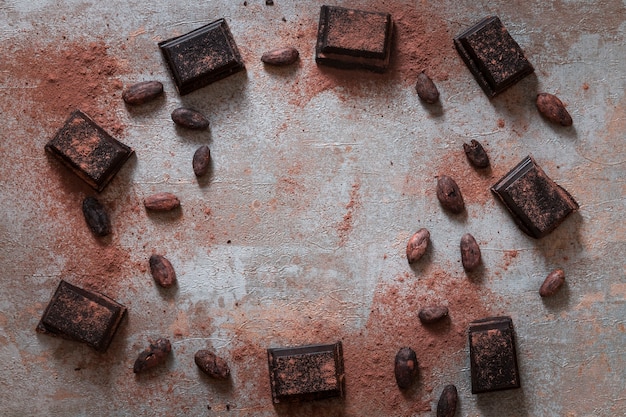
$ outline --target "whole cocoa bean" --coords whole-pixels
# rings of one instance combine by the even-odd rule
[[[198,350],[194,356],[194,360],[199,369],[211,377],[218,379],[227,379],[231,373],[227,362],[208,350]]]
[[[111,233],[111,226],[109,217],[105,209],[95,197],[90,196],[83,199],[82,209],[86,222],[91,231],[97,236],[102,237]]]
[[[279,66],[285,66],[290,65],[294,63],[298,60],[299,56],[298,50],[292,47],[284,47],[265,52],[261,58],[262,62],[270,65]]]
[[[546,277],[539,291],[540,297],[549,297],[555,295],[560,289],[563,285],[565,281],[565,275],[563,269],[555,269]]]
[[[425,228],[421,228],[409,239],[406,250],[406,254],[409,265],[410,264],[417,262],[425,253],[427,249],[430,235],[429,231]]]
[[[424,101],[429,104],[433,104],[437,102],[439,98],[439,92],[437,88],[432,79],[427,76],[423,71],[418,75],[415,88],[419,97]]]
[[[432,306],[428,306],[423,308],[419,310],[418,316],[420,320],[423,324],[428,324],[436,322],[448,316],[449,312],[447,306],[437,305]]]
[[[177,108],[171,113],[171,117],[174,122],[178,125],[185,128],[195,130],[203,130],[208,128],[210,124],[208,119],[201,113],[195,110],[187,108]]]
[[[471,144],[463,144],[464,151],[468,159],[473,166],[477,168],[485,168],[489,167],[490,163],[489,158],[486,152],[482,146],[479,142],[475,140],[471,140]]]
[[[169,340],[165,338],[160,338],[155,342],[151,342],[148,348],[140,353],[134,364],[133,371],[135,374],[152,368],[166,361],[169,353],[171,352],[171,345]]]
[[[464,211],[465,207],[463,198],[459,187],[453,179],[445,175],[441,175],[438,179],[437,188],[437,197],[443,207],[453,213],[458,214]]]
[[[547,93],[541,93],[537,95],[536,101],[536,105],[540,113],[552,122],[565,126],[571,126],[573,122],[569,113],[560,99],[554,95]]]
[[[122,92],[122,97],[125,102],[130,105],[140,105],[150,101],[158,97],[163,91],[163,84],[157,81],[147,81],[138,83],[132,85]]]
[[[197,177],[201,177],[207,174],[210,167],[210,150],[207,145],[203,145],[196,150],[193,157],[192,164],[193,169],[194,173]]]
[[[399,388],[404,389],[409,388],[412,384],[418,373],[418,364],[416,354],[410,347],[405,347],[399,350],[395,358],[395,364],[394,369],[396,381]]]
[[[168,288],[172,286],[176,283],[176,276],[175,271],[170,261],[163,256],[154,254],[150,257],[149,262],[151,273],[153,277],[157,284],[164,288]]]
[[[462,236],[460,244],[461,256],[463,267],[468,272],[473,270],[480,265],[481,261],[481,252],[479,246],[474,237],[468,233]]]
[[[437,417],[454,417],[456,411],[458,400],[458,395],[457,388],[453,385],[448,385],[444,387],[444,388],[439,399],[437,407]]]
[[[180,202],[178,198],[173,194],[165,192],[160,192],[162,193],[157,193],[145,198],[144,201],[144,205],[146,209],[156,211],[169,211],[174,209],[180,206]]]

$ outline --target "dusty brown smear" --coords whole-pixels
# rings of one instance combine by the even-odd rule
[[[359,194],[360,184],[355,182],[352,186],[350,196],[350,200],[345,207],[347,211],[342,220],[337,227],[337,231],[340,239],[339,244],[341,246],[345,245],[353,226],[353,219],[354,211],[358,209],[360,205],[360,198]]]

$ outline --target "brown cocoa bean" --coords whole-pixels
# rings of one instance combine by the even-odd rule
[[[395,364],[394,369],[396,381],[399,388],[404,389],[409,388],[412,384],[418,373],[418,364],[416,354],[410,347],[405,347],[399,350],[395,358]]]
[[[151,273],[155,281],[159,285],[164,288],[168,288],[172,286],[176,283],[176,276],[175,271],[170,261],[163,256],[154,254],[150,257],[149,262]]]
[[[178,198],[173,194],[165,192],[160,192],[162,193],[157,193],[145,198],[144,201],[144,205],[146,209],[156,211],[169,211],[174,209],[180,206],[180,202]]]
[[[97,236],[102,237],[111,233],[111,226],[109,217],[105,209],[99,201],[94,197],[88,197],[83,200],[82,209],[87,224],[91,231]]]
[[[299,56],[298,50],[292,47],[284,47],[265,52],[261,57],[261,61],[267,64],[277,66],[285,66],[290,65],[294,63],[298,60]]]
[[[565,126],[571,126],[573,122],[569,113],[560,99],[554,95],[547,93],[541,93],[537,95],[536,101],[536,105],[540,113],[552,122]]]
[[[420,309],[418,316],[420,320],[423,324],[428,324],[436,322],[443,319],[443,318],[447,317],[449,312],[447,306],[438,305],[430,306]]]
[[[150,101],[158,97],[163,91],[163,84],[157,81],[147,81],[138,83],[132,85],[122,92],[122,97],[125,102],[130,105],[140,105]]]
[[[165,362],[171,350],[171,345],[169,340],[164,338],[160,338],[155,342],[151,342],[148,348],[141,352],[134,363],[133,372],[138,373],[145,371]]]
[[[416,262],[424,255],[427,249],[430,236],[430,234],[428,230],[424,228],[421,228],[409,239],[406,250],[406,254],[409,264]]]
[[[489,158],[486,152],[483,147],[479,142],[475,140],[471,140],[471,144],[463,144],[464,151],[469,161],[474,167],[479,168],[485,168],[489,167],[490,163]]]
[[[208,350],[200,350],[195,353],[194,360],[201,371],[213,378],[220,379],[227,379],[230,374],[230,370],[226,361]]]
[[[423,71],[418,76],[415,88],[419,97],[424,101],[429,104],[433,104],[437,102],[439,98],[439,92],[437,88],[432,79],[427,76]]]
[[[463,268],[468,272],[473,270],[479,266],[481,262],[481,252],[479,246],[474,237],[468,233],[463,235],[460,242],[461,257]]]
[[[441,175],[438,179],[436,194],[442,206],[446,209],[453,213],[458,214],[464,211],[465,207],[463,198],[459,187],[453,179],[445,175]]]
[[[197,177],[201,177],[207,174],[209,170],[210,166],[210,150],[207,145],[203,145],[196,150],[193,157],[192,164],[193,169],[194,173]]]
[[[560,289],[563,285],[565,281],[565,275],[563,269],[555,269],[546,277],[543,283],[540,288],[539,293],[541,297],[549,297],[555,295]]]
[[[437,417],[454,417],[456,411],[458,400],[458,394],[457,389],[455,385],[450,384],[444,387],[438,402],[437,409]]]
[[[171,117],[174,122],[178,125],[185,128],[195,130],[203,130],[208,128],[210,124],[208,119],[201,113],[195,110],[187,108],[177,108],[171,113]]]

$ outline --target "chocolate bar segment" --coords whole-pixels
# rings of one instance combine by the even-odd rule
[[[377,72],[383,72],[388,68],[391,52],[391,41],[393,29],[393,23],[391,15],[387,13],[370,12],[333,6],[322,6],[321,8],[316,49],[316,62],[319,64],[348,69],[365,69]]]
[[[220,19],[183,35],[163,41],[158,44],[171,72],[180,95],[184,95],[245,69],[244,63],[225,19]]]
[[[75,110],[52,140],[45,145],[45,149],[57,158],[77,175],[98,192],[102,191],[133,153],[132,149],[112,137],[83,112],[79,110]]]
[[[487,17],[454,38],[455,47],[463,60],[487,96],[493,97],[502,92],[533,72],[534,68],[527,59],[519,45],[510,35],[497,16]]]
[[[549,178],[531,156],[527,156],[490,189],[497,195],[509,211],[520,228],[529,235],[535,238],[540,238],[547,235],[559,225],[571,213],[579,208],[578,204],[568,192]]]
[[[501,390],[520,388],[520,380],[516,352],[512,319],[508,317],[489,317],[469,323],[469,330],[470,360],[472,390],[472,394]]]
[[[126,311],[125,307],[106,296],[77,287],[62,280],[47,307],[36,329],[38,332],[85,343],[101,352],[106,351]]]
[[[342,397],[344,393],[344,377],[343,354],[341,341],[330,345],[313,345],[298,347],[268,349],[268,356],[270,379],[273,401],[275,403],[312,400],[331,397]]]

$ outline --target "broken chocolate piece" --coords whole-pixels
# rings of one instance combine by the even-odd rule
[[[492,391],[520,388],[520,380],[517,361],[512,318],[506,317],[491,317],[471,322],[469,328],[470,361],[472,390],[473,394]]]
[[[106,351],[126,311],[126,307],[103,295],[80,288],[61,280],[36,329],[38,332],[85,343],[101,352]]]
[[[245,69],[243,61],[225,19],[220,19],[185,34],[163,41],[158,44],[171,72],[180,95],[184,95]]]
[[[491,188],[492,192],[498,196],[512,215],[515,221],[524,232],[535,238],[540,238],[548,234],[564,221],[567,216],[579,208],[578,204],[567,191],[558,185],[546,175],[531,156],[527,156],[498,182]]]
[[[383,73],[389,65],[391,50],[391,41],[393,29],[393,23],[390,13],[370,12],[325,5],[321,7],[316,48],[316,63],[346,69],[364,69]]]
[[[101,192],[132,154],[132,149],[112,137],[85,114],[79,110],[75,110],[52,140],[45,145],[45,150],[56,157],[89,185],[97,191]]]
[[[327,345],[313,345],[289,348],[276,348],[268,349],[268,356],[270,379],[273,401],[275,403],[311,400],[332,397],[342,397],[344,393],[344,372],[342,342]]]
[[[493,16],[485,18],[454,38],[454,44],[459,54],[487,96],[493,97],[510,87],[526,76],[534,72],[534,68],[527,59],[519,45],[510,35],[497,16]]]
[[[169,340],[165,338],[159,338],[154,342],[150,341],[149,347],[141,352],[138,356],[134,364],[133,369],[133,373],[139,373],[157,366],[165,362],[167,359],[171,351],[171,344]]]
[[[463,147],[464,151],[468,159],[473,166],[477,168],[486,168],[490,166],[489,158],[486,152],[481,144],[477,140],[472,139],[470,144],[463,143]]]

